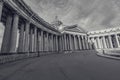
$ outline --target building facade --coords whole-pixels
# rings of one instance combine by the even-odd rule
[[[101,30],[88,32],[88,37],[90,42],[91,41],[94,45],[95,49],[114,49],[112,50],[116,49],[119,49],[120,47],[120,28],[119,27],[117,28],[112,28]]]
[[[25,52],[40,52],[45,51],[49,52],[54,51],[71,51],[82,50],[93,49],[88,41],[88,38],[87,33],[84,32],[64,30],[61,32],[53,27],[54,26],[45,21],[34,12],[33,12],[29,6],[27,6],[23,0],[1,0],[0,3],[0,21],[4,26],[5,27],[4,32],[1,49],[1,53],[8,53]]]

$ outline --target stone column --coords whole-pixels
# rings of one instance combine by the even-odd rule
[[[65,46],[64,45],[65,50],[67,50],[66,39],[66,34],[64,34],[64,38]]]
[[[72,44],[71,35],[69,33],[69,38],[70,50],[72,50]]]
[[[34,52],[37,52],[37,27],[34,27]]]
[[[53,44],[54,46],[53,41],[53,34],[51,34],[51,51],[54,51],[53,47],[54,49]]]
[[[62,41],[62,38],[63,37],[59,36],[59,50],[62,51],[63,50],[62,46],[63,48],[62,43],[63,45]]]
[[[115,33],[116,42],[118,46],[119,49],[120,45],[118,38],[118,35],[116,34]]]
[[[48,48],[49,50],[47,51],[51,51],[51,43],[50,45],[51,41],[50,34],[48,34]]]
[[[65,47],[64,39],[64,35],[61,36],[62,42],[62,48],[63,52],[65,49],[64,45]]]
[[[60,41],[60,51],[63,51],[63,45],[62,36],[59,37]]]
[[[23,51],[28,52],[29,52],[29,34],[30,26],[30,22],[26,22],[25,29],[25,44],[24,42],[25,50]]]
[[[84,36],[81,36],[82,40],[83,50],[85,50],[86,49],[85,44]]]
[[[56,49],[58,52],[58,36],[56,36]]]
[[[3,7],[3,1],[0,1],[0,22],[1,20]]]
[[[20,28],[20,34],[19,41],[18,52],[23,52],[24,48],[24,24],[22,24]]]
[[[9,52],[10,45],[10,41],[11,37],[10,39],[11,35],[11,30],[12,20],[12,16],[8,16],[7,19],[6,26],[4,32],[4,34],[2,42],[1,52],[4,53]]]
[[[43,51],[45,51],[45,32],[43,32],[43,42],[42,40],[43,44]]]
[[[102,37],[103,39],[104,48],[107,48],[105,37],[105,36]]]
[[[49,51],[49,47],[48,38],[49,40],[48,35],[49,35],[46,31],[46,51]]]
[[[78,49],[77,48],[76,45],[76,39],[75,35],[73,35],[74,39],[74,50]]]
[[[101,47],[100,40],[98,36],[97,39],[98,49],[102,48]]]
[[[88,40],[89,50],[92,50],[92,38],[88,38]]]
[[[41,31],[38,31],[38,38],[39,50],[37,51],[41,51]]]
[[[29,51],[32,52],[33,50],[33,41],[32,43],[33,39],[32,41],[33,37],[32,39],[33,31],[31,27],[30,29],[30,34],[29,45],[30,43],[29,47]]]
[[[43,51],[43,31],[41,29],[41,51]]]
[[[18,14],[15,13],[13,17],[13,25],[11,30],[11,34],[10,47],[10,52],[16,52],[16,48],[17,36],[17,32],[18,28],[19,18]]]
[[[86,35],[85,38],[86,49],[90,49],[88,47],[88,40]]]
[[[111,35],[107,36],[109,37],[109,40],[110,48],[113,48],[112,40],[111,39]]]
[[[79,45],[79,49],[82,50],[82,45],[81,40],[78,34]]]

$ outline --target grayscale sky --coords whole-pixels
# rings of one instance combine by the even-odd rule
[[[59,18],[65,25],[70,25],[77,24],[81,27],[88,31],[90,31],[95,30],[108,28],[113,27],[119,27],[120,23],[120,0],[24,0],[37,14],[45,20],[50,23],[54,20],[56,14]]]

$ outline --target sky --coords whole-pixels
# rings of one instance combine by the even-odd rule
[[[87,31],[92,31],[102,29],[114,27],[119,27],[120,23],[120,0],[24,0],[33,10],[34,11],[42,18],[46,21],[50,23],[53,21],[54,21],[56,14],[60,20],[66,25],[72,25],[77,24],[81,27]]]

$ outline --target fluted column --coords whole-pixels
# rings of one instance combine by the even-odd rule
[[[23,52],[24,48],[24,24],[22,24],[20,28],[20,32],[19,43],[18,48],[18,52]]]
[[[111,35],[107,36],[109,37],[109,40],[110,48],[113,48],[112,40],[111,39]]]
[[[3,1],[0,1],[0,22],[1,20],[2,13],[3,7]]]
[[[24,42],[25,50],[23,51],[28,52],[29,52],[29,34],[30,26],[30,22],[26,22],[25,29],[25,44]]]
[[[118,35],[116,34],[115,33],[116,42],[118,47],[120,47],[120,44],[118,39]]]
[[[10,45],[10,52],[16,52],[16,48],[17,36],[17,32],[18,28],[19,18],[18,14],[15,13],[13,17],[13,24],[11,32],[11,36]]]
[[[12,16],[8,16],[7,19],[6,26],[4,32],[4,36],[3,37],[1,51],[2,53],[9,52],[10,44],[11,30],[12,20]]]

